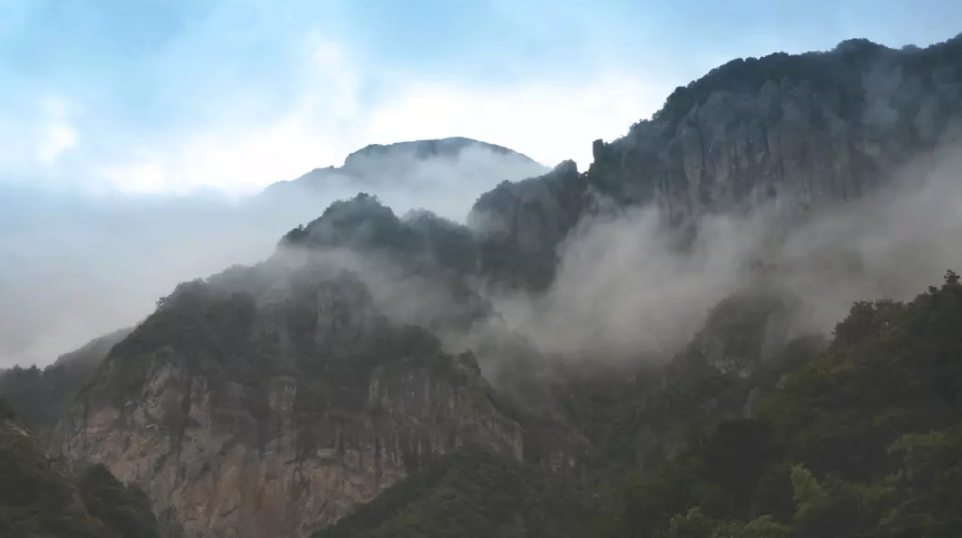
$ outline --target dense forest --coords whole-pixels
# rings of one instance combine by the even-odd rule
[[[947,538],[962,534],[962,333],[962,285],[956,273],[948,272],[941,287],[933,287],[910,302],[859,302],[836,328],[828,348],[783,377],[752,418],[718,420],[709,428],[693,429],[685,449],[652,472],[635,471],[609,481],[556,474],[483,454],[458,454],[392,488],[314,538],[452,537],[756,538],[838,538],[860,536]]]
[[[0,394],[16,414],[20,423],[42,438],[47,438],[60,418],[66,406],[70,404],[80,388],[93,374],[110,350],[130,333],[130,329],[123,329],[95,339],[78,349],[60,357],[53,363],[41,369],[35,365],[27,367],[15,366],[7,370],[0,370]]]
[[[160,530],[147,497],[137,486],[121,484],[103,465],[92,465],[73,469],[70,464],[47,454],[39,441],[18,423],[15,411],[7,401],[0,397],[0,536],[14,538],[160,538]]]
[[[343,517],[286,522],[319,538],[955,538],[962,535],[962,282],[954,271],[910,301],[881,300],[856,302],[830,335],[806,334],[769,338],[791,299],[767,278],[746,269],[747,284],[717,304],[688,345],[654,361],[640,355],[609,369],[604,350],[589,350],[570,363],[544,353],[505,324],[481,288],[487,285],[538,297],[556,284],[564,243],[601,212],[595,194],[606,194],[620,210],[679,194],[685,133],[698,139],[692,111],[723,92],[752,95],[785,82],[785,98],[816,102],[795,120],[810,123],[812,141],[828,128],[826,112],[854,126],[865,111],[864,74],[888,61],[908,80],[902,118],[919,118],[926,102],[941,120],[962,103],[951,96],[962,76],[961,36],[927,49],[895,51],[863,40],[846,41],[830,52],[734,60],[671,94],[659,114],[633,126],[628,138],[596,145],[596,161],[586,173],[567,160],[545,176],[501,185],[480,197],[465,227],[424,212],[401,217],[367,193],[332,204],[318,219],[289,231],[269,260],[179,285],[137,327],[106,336],[42,369],[15,367],[0,374],[0,538],[176,538],[162,532],[144,490],[118,480],[105,466],[61,459],[49,447],[65,410],[83,419],[102,408],[130,420],[162,368],[176,369],[187,387],[158,425],[173,435],[154,445],[130,443],[132,419],[112,452],[177,450],[187,428],[212,429],[193,420],[194,389],[231,422],[224,428],[237,446],[256,437],[257,465],[287,470],[311,458],[339,471],[351,465],[341,429],[376,430],[374,458],[381,457],[381,439],[412,424],[451,441],[392,475],[407,477],[381,491],[379,459],[370,497],[349,490],[372,477],[336,474],[337,503],[361,502]],[[443,420],[418,424],[418,415],[392,424],[375,388],[391,374],[431,372],[399,389],[424,402],[438,394],[470,393],[478,422],[517,425],[520,455],[456,441],[456,398],[432,400]],[[758,167],[731,165],[752,182],[797,161],[805,174],[782,178],[787,182],[816,177],[823,154],[809,153],[808,139],[797,138],[800,157],[777,161],[778,148],[760,151]],[[765,115],[710,124],[712,132],[728,133],[732,155],[756,137],[746,126],[781,123],[782,109],[765,107]],[[282,377],[291,388],[291,429],[299,450],[287,461],[266,447],[280,436],[277,382]],[[214,507],[169,493],[171,520]],[[166,454],[137,479],[141,485],[184,474],[182,466],[160,469]],[[351,270],[314,263],[314,253],[351,252]],[[726,153],[721,138],[688,155],[700,163]],[[382,306],[415,303],[420,312],[399,324]],[[242,536],[240,530],[205,527],[196,536]],[[484,336],[454,352],[448,349],[452,336]],[[791,140],[792,132],[758,130],[770,140]],[[94,430],[75,433],[104,453]],[[670,242],[684,252],[693,227]],[[312,431],[307,425],[321,414],[331,419]],[[311,497],[291,487],[278,498]],[[220,471],[203,462],[205,480]],[[925,146],[903,146],[906,158]],[[407,294],[383,295],[407,285]],[[717,365],[732,358],[747,364]]]
[[[777,368],[759,370],[768,388],[750,416],[734,417],[721,407],[694,420],[681,447],[657,465],[640,466],[630,458],[618,429],[635,432],[642,423],[683,422],[694,405],[662,385],[641,406],[631,393],[611,384],[600,387],[612,400],[609,408],[587,405],[598,400],[583,387],[570,389],[568,420],[586,415],[581,428],[605,453],[595,456],[606,465],[584,465],[576,470],[552,471],[530,457],[526,463],[472,449],[450,455],[398,484],[331,527],[315,533],[315,538],[439,537],[764,538],[824,538],[860,536],[950,538],[962,532],[962,284],[958,275],[949,271],[942,282],[907,302],[885,300],[855,303],[826,346],[801,346],[796,339],[775,353]],[[90,376],[90,366],[54,365],[45,370],[19,369],[5,374],[6,391],[18,400],[18,406],[2,401],[0,435],[0,528],[2,536],[124,538],[160,536],[148,499],[136,486],[123,486],[101,465],[77,469],[45,454],[41,443],[23,427],[46,432],[77,381],[67,382],[65,375]],[[221,318],[194,304],[219,305],[188,285],[147,321],[161,329],[197,314],[197,330],[178,331],[169,338],[200,338],[215,357],[218,345],[237,345],[237,341],[202,339],[231,332],[200,327]],[[758,336],[750,331],[768,310],[755,303],[717,309],[718,331],[747,350]],[[700,397],[735,387],[705,382],[687,391]],[[612,435],[592,435],[590,429],[620,421]],[[125,339],[113,352],[144,344],[142,337]],[[226,372],[242,378],[257,372]],[[229,312],[245,312],[244,303]],[[18,419],[18,407],[29,412]],[[209,364],[219,371],[228,366]]]

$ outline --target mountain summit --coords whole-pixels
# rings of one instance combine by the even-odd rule
[[[548,171],[521,154],[465,138],[364,147],[338,168],[320,169],[264,193],[351,192],[284,236],[269,260],[182,284],[158,301],[156,311],[117,342],[80,386],[52,435],[55,446],[72,460],[102,464],[121,480],[142,486],[169,538],[544,537],[690,537],[959,536],[958,524],[941,534],[904,532],[952,523],[962,511],[959,412],[962,407],[962,284],[954,272],[924,291],[947,266],[961,265],[958,173],[909,175],[915,190],[882,192],[904,180],[903,168],[936,159],[952,165],[962,118],[962,37],[923,49],[892,50],[860,39],[826,52],[735,60],[670,95],[663,109],[613,142],[595,142],[595,162],[584,172],[568,160]],[[402,213],[380,193],[412,192],[416,201],[445,188],[462,191],[467,184],[481,191],[464,225],[424,212]]]
[[[543,174],[548,169],[525,155],[504,147],[464,137],[409,141],[387,144],[371,144],[348,155],[340,168],[332,166],[315,169],[296,179],[273,184],[265,189],[264,194],[269,194],[296,186],[319,190],[330,188],[333,178],[347,178],[360,187],[377,187],[388,183],[414,186],[435,179],[467,183],[494,179],[514,181]]]

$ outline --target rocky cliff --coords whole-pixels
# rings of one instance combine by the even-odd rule
[[[765,294],[736,297],[711,311],[706,328],[658,374],[594,376],[568,372],[496,327],[489,333],[476,329],[498,316],[473,286],[476,280],[537,293],[551,287],[562,244],[587,216],[613,209],[653,205],[671,230],[694,230],[703,215],[744,211],[769,202],[789,212],[853,199],[891,180],[907,162],[953,139],[962,111],[962,37],[929,48],[894,50],[863,41],[846,42],[829,52],[733,61],[674,93],[655,117],[635,124],[623,139],[595,143],[595,162],[583,173],[570,161],[537,178],[502,183],[478,199],[465,227],[422,213],[402,219],[368,195],[333,204],[319,219],[286,234],[277,256],[258,266],[233,268],[206,281],[187,283],[159,302],[157,311],[114,347],[58,429],[57,443],[73,459],[102,462],[121,478],[145,486],[171,537],[219,538],[310,535],[440,455],[468,445],[557,468],[571,467],[579,452],[650,465],[678,451],[686,431],[722,417],[753,416],[759,388],[771,389],[783,368],[811,356],[819,343],[804,341],[766,368],[772,354],[765,341],[784,306]],[[450,353],[451,334],[492,337],[456,342],[474,352]],[[337,253],[337,271],[304,251]],[[498,398],[480,372],[500,382],[511,398]],[[367,148],[360,157],[378,158],[385,148]]]
[[[289,271],[262,267],[249,269],[248,278],[259,279],[262,286],[243,293],[231,290],[224,279],[183,285],[109,354],[96,379],[84,389],[72,411],[58,427],[58,445],[74,460],[102,463],[123,480],[144,486],[170,536],[239,538],[273,536],[303,537],[346,514],[355,504],[369,500],[434,457],[469,444],[521,459],[523,447],[520,426],[497,409],[472,355],[448,356],[429,332],[392,322],[378,311],[363,284],[348,275],[324,277],[325,271],[311,266]]]
[[[828,51],[793,55],[778,53],[760,58],[739,59],[720,66],[702,78],[675,90],[652,118],[634,124],[627,135],[611,142],[594,141],[594,163],[580,175],[571,162],[540,178],[501,186],[482,196],[472,210],[472,220],[504,251],[537,258],[535,263],[514,270],[516,281],[541,287],[552,280],[556,249],[578,220],[602,207],[658,207],[666,225],[679,229],[694,228],[705,214],[743,212],[768,202],[789,213],[854,199],[891,180],[911,161],[959,137],[962,129],[962,41],[962,36],[922,49],[910,47],[896,50],[864,40],[849,40]],[[537,265],[537,277],[528,274]]]
[[[848,40],[829,51],[792,56],[783,53],[727,63],[669,96],[663,109],[648,121],[637,122],[626,136],[610,143],[594,142],[594,163],[589,174],[602,191],[630,204],[657,203],[673,224],[689,223],[706,213],[744,209],[772,200],[792,208],[856,198],[892,177],[908,161],[958,135],[962,101],[962,36],[924,49],[910,48],[895,50],[863,40]]]

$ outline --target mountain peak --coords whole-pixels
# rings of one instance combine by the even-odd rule
[[[490,151],[497,154],[508,155],[516,155],[524,159],[534,162],[532,159],[520,153],[505,147],[464,137],[449,137],[438,139],[427,139],[384,144],[370,144],[348,155],[345,160],[343,168],[350,169],[358,165],[360,161],[370,158],[379,158],[403,156],[413,156],[418,159],[425,159],[439,157],[453,158],[468,148],[476,148]]]
[[[439,188],[460,188],[468,186],[475,190],[493,186],[502,180],[514,181],[542,175],[550,169],[527,156],[505,147],[464,137],[405,141],[388,144],[371,144],[349,154],[341,167],[330,166],[315,169],[296,179],[272,184],[262,193],[269,197],[292,188],[301,196],[304,191],[330,193],[334,191],[351,193],[366,190],[377,193],[386,189],[407,188],[417,192],[437,192]]]

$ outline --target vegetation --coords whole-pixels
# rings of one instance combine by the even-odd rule
[[[58,421],[65,406],[69,401],[70,394],[74,394],[95,368],[72,368],[66,365],[52,365],[42,369],[35,366],[24,368],[19,366],[0,372],[0,396],[6,397],[7,404],[19,416],[22,423],[37,434],[49,431]]]
[[[445,537],[752,538],[952,538],[962,535],[962,286],[951,271],[942,283],[908,302],[880,301],[856,303],[829,343],[813,337],[795,339],[773,353],[762,347],[782,307],[763,293],[725,300],[709,317],[707,326],[666,370],[623,379],[570,377],[525,343],[501,339],[478,346],[477,353],[504,361],[493,375],[501,393],[486,387],[476,395],[524,427],[525,463],[470,448],[433,462],[313,538]],[[108,397],[119,409],[139,394],[154,370],[174,365],[184,384],[203,374],[216,409],[218,395],[238,396],[255,419],[267,419],[271,384],[282,376],[295,384],[295,418],[324,413],[337,420],[367,419],[390,411],[368,401],[372,377],[410,368],[424,369],[455,384],[467,383],[481,372],[473,354],[448,355],[430,329],[390,322],[379,312],[361,278],[310,264],[293,269],[279,256],[255,267],[235,267],[210,279],[181,284],[136,330],[46,368],[15,368],[0,374],[0,445],[0,536],[27,538],[159,538],[158,525],[143,490],[121,483],[102,465],[75,469],[45,454],[33,432],[47,433],[75,395]],[[595,172],[583,175],[569,162],[540,178],[501,185],[478,198],[471,229],[420,211],[401,218],[368,194],[332,204],[319,219],[290,231],[280,242],[282,254],[314,249],[345,249],[390,260],[402,273],[428,278],[463,307],[428,326],[464,329],[491,310],[464,280],[474,275],[534,293],[549,288],[556,274],[560,243],[595,206],[597,192],[612,197],[617,205],[645,199],[643,178],[681,150],[640,144],[616,155],[597,142]],[[673,137],[689,112],[719,92],[754,94],[771,84],[804,85],[853,125],[862,124],[867,71],[879,65],[897,68],[923,87],[962,81],[962,69],[945,69],[962,57],[962,35],[940,45],[898,52],[864,40],[845,41],[832,51],[734,60],[672,93],[643,130],[653,136]],[[561,447],[566,457],[586,446],[576,473],[553,471]],[[298,441],[307,453],[318,432],[298,431]],[[812,117],[811,125],[825,127],[828,118]],[[894,105],[918,108],[920,100]]]
[[[892,64],[904,67],[908,72],[922,76],[922,84],[930,84],[934,66],[950,65],[962,50],[962,34],[953,39],[922,49],[896,51],[864,39],[852,39],[844,41],[831,51],[794,55],[781,52],[758,58],[735,59],[713,69],[706,75],[685,86],[678,87],[670,94],[662,108],[651,119],[656,122],[666,121],[671,127],[677,126],[694,106],[703,104],[715,92],[724,91],[735,93],[757,93],[767,81],[778,84],[785,80],[794,84],[809,83],[816,93],[830,92],[839,100],[841,118],[847,120],[857,120],[864,95],[861,78],[864,72],[885,60]]]
[[[89,515],[93,517],[94,523],[103,528],[105,537],[115,538],[161,538],[157,522],[150,505],[150,501],[144,492],[135,485],[125,485],[120,482],[102,465],[94,465],[87,468],[80,477],[78,486],[80,496]]]
[[[544,176],[513,183],[506,181],[480,196],[474,205],[469,218],[478,234],[478,270],[487,278],[508,286],[537,292],[546,290],[554,278],[558,257],[557,247],[565,236],[576,226],[591,202],[587,194],[588,184],[573,162],[566,161]]]
[[[863,536],[891,536],[903,538],[949,538],[962,534],[962,331],[962,283],[951,271],[940,288],[933,287],[909,303],[886,301],[857,303],[836,329],[831,345],[811,361],[786,361],[794,370],[763,400],[758,417],[721,419],[709,428],[692,430],[683,450],[653,472],[634,471],[619,479],[587,487],[585,482],[482,455],[459,455],[398,485],[314,538],[490,536],[588,536],[606,538],[820,538]]]
[[[160,538],[159,527],[145,495],[136,487],[123,485],[102,466],[90,466],[77,476],[62,462],[47,455],[42,449],[40,442],[11,420],[13,413],[9,404],[0,397],[0,536],[22,538]]]
[[[562,476],[521,464],[507,457],[496,456],[482,451],[466,450],[438,462],[424,471],[390,489],[370,503],[360,506],[357,511],[328,528],[314,534],[311,538],[420,538],[424,537],[501,538],[532,536],[565,538],[591,536],[591,522],[598,509],[597,501],[580,490],[576,483]]]
[[[41,436],[48,434],[59,419],[66,406],[90,377],[113,346],[128,334],[129,330],[125,329],[94,340],[77,350],[61,357],[54,363],[42,369],[35,366],[25,367],[16,366],[7,370],[0,371],[0,394],[19,418],[20,423]]]

